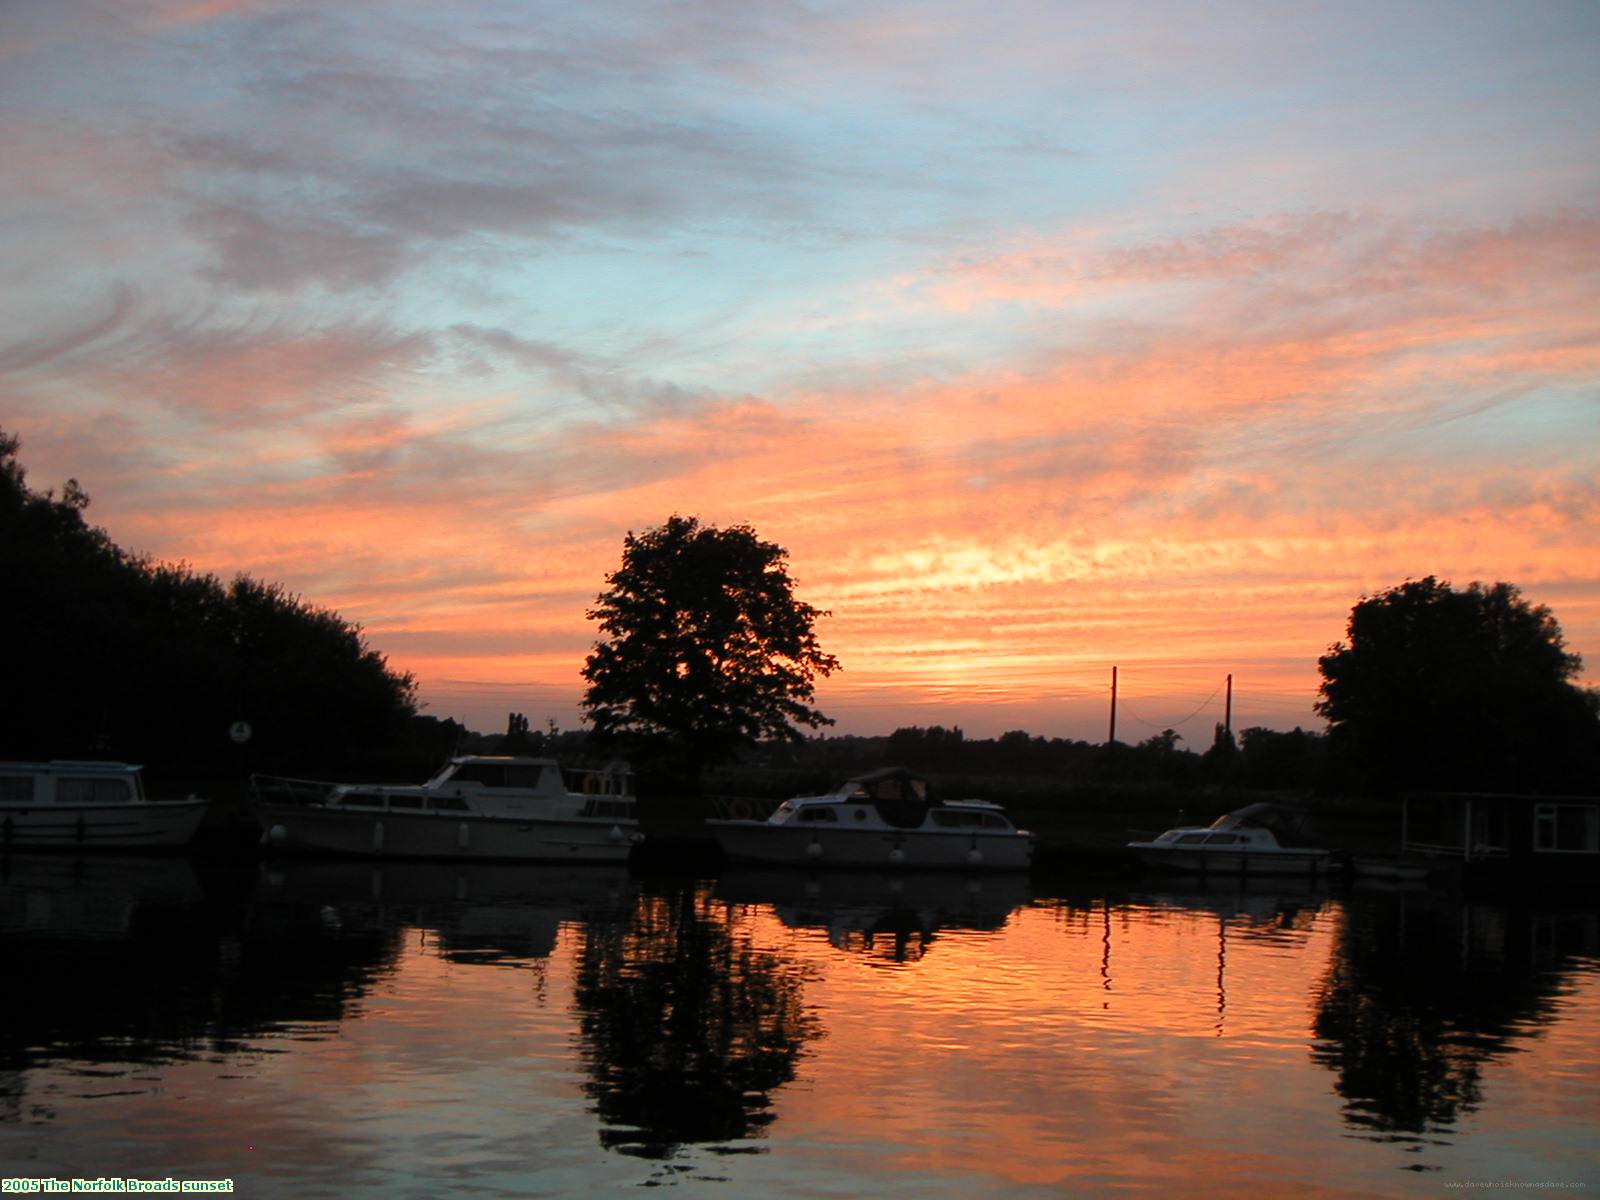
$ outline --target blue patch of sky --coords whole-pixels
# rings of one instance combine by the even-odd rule
[[[1434,452],[1458,460],[1475,457],[1503,460],[1508,454],[1535,456],[1544,461],[1594,462],[1600,452],[1600,387],[1575,385],[1570,386],[1549,385],[1462,402],[1444,410],[1430,425],[1427,438]]]

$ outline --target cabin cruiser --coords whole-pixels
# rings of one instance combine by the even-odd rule
[[[205,814],[209,801],[192,796],[179,800],[156,800],[147,798],[138,766],[120,762],[56,760],[48,762],[0,762],[0,846],[140,849],[184,846],[192,839]]]
[[[729,861],[822,867],[903,867],[913,869],[1026,869],[1031,863],[1034,835],[1016,829],[998,805],[978,800],[931,801],[924,781],[899,768],[889,768],[851,780],[832,793],[786,800],[765,820],[709,820],[706,826]]]
[[[553,758],[467,755],[455,757],[432,779],[421,785],[322,785],[258,776],[254,781],[253,806],[268,848],[386,857],[585,862],[623,862],[640,840],[631,772],[619,763],[597,771],[565,772]]]
[[[1279,805],[1258,802],[1217,818],[1209,827],[1187,826],[1167,830],[1153,840],[1130,842],[1127,848],[1145,865],[1164,870],[1192,874],[1274,875],[1314,875],[1328,872],[1332,855],[1328,849],[1312,844],[1305,815]]]

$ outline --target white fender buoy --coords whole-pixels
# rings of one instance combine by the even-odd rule
[[[975,848],[968,852],[966,856],[966,860],[969,865],[978,865],[982,863],[983,859],[983,853],[979,850]]]
[[[607,836],[611,844],[616,845],[620,844],[623,840],[623,835],[621,829],[614,824],[610,829]]]
[[[903,863],[905,859],[904,851],[898,847],[896,847],[890,850],[888,857],[891,864],[899,865]]]
[[[270,829],[267,836],[270,843],[275,846],[282,846],[287,844],[289,840],[288,830],[281,824],[274,824]]]
[[[381,852],[384,847],[384,824],[380,821],[374,824],[373,830],[372,847],[375,852]]]
[[[465,822],[458,823],[457,839],[458,849],[465,850],[469,848],[470,842],[470,826]]]
[[[812,841],[806,848],[805,852],[807,856],[814,859],[820,857],[823,853],[823,848],[819,841]]]

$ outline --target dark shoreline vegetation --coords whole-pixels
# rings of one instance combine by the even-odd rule
[[[1321,659],[1325,682],[1318,708],[1330,731],[1217,728],[1212,745],[1196,753],[1171,729],[1132,745],[1042,738],[1017,730],[989,739],[967,738],[959,728],[902,728],[885,736],[802,735],[771,718],[753,734],[675,758],[672,735],[533,728],[514,712],[504,734],[484,734],[418,711],[415,679],[393,670],[356,625],[277,586],[241,575],[230,582],[124,551],[84,518],[90,499],[74,479],[57,495],[30,489],[17,456],[19,442],[0,429],[0,600],[13,679],[0,724],[0,759],[95,757],[141,762],[157,793],[192,791],[217,800],[217,824],[242,830],[244,778],[251,772],[340,780],[421,780],[457,752],[543,753],[578,767],[629,756],[640,766],[639,788],[645,819],[678,826],[706,813],[755,812],[785,796],[819,792],[860,771],[894,763],[924,773],[939,794],[996,799],[1049,843],[1118,846],[1130,829],[1162,829],[1178,820],[1203,821],[1262,796],[1300,800],[1365,841],[1394,840],[1396,793],[1450,790],[1593,794],[1600,776],[1600,702],[1571,682],[1582,664],[1566,651],[1553,616],[1504,584],[1457,591],[1429,577],[1362,600],[1352,612],[1348,638]],[[722,532],[676,516],[660,530],[635,539],[600,608],[633,598],[620,586],[668,534],[723,555],[751,552],[780,577],[805,639],[817,613],[788,594],[782,551],[742,526]],[[802,686],[779,700],[814,728],[825,723]],[[693,600],[714,611],[721,598],[699,571]],[[235,722],[248,722],[253,736],[242,746],[228,737]],[[835,665],[811,640],[798,643],[824,668]],[[611,727],[628,699],[611,694]]]

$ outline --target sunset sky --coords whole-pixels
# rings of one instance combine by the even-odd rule
[[[511,709],[573,727],[593,626],[584,618],[625,537],[681,512],[718,525],[746,522],[787,549],[802,598],[832,613],[818,633],[844,667],[817,695],[842,732],[875,733],[914,723],[1104,739],[1111,666],[1120,667],[1119,737],[1134,742],[1171,725],[1204,750],[1233,673],[1236,725],[1315,726],[1316,663],[1361,595],[1419,576],[1509,581],[1556,612],[1591,684],[1600,680],[1600,4],[1572,3],[702,3],[292,3],[273,0],[8,0],[0,6],[0,427],[17,436],[34,487],[80,479],[102,524],[123,547],[211,572],[273,579],[359,623],[393,666],[416,673],[427,712],[494,730]]]

